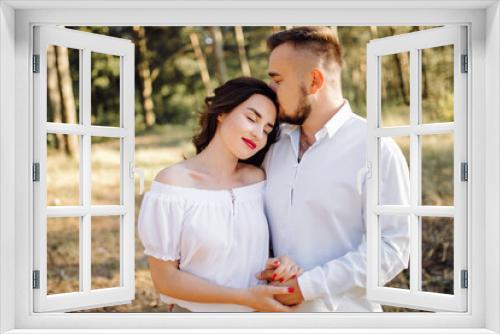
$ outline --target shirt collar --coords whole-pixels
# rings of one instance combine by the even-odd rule
[[[315,135],[316,140],[321,139],[326,133],[330,139],[353,114],[350,105],[348,101],[344,99],[344,103],[341,107],[324,125]],[[281,127],[281,133],[291,136],[293,132],[299,130],[300,128],[298,125],[283,123]]]

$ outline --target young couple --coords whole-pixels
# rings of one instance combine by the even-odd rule
[[[270,50],[269,67],[270,85],[252,78],[239,78],[231,80],[216,89],[213,96],[206,99],[206,109],[201,118],[201,131],[193,140],[198,155],[159,172],[143,199],[138,224],[139,235],[147,255],[154,285],[164,302],[173,305],[173,312],[245,312],[250,311],[273,312],[348,312],[381,311],[381,306],[366,299],[366,259],[365,220],[366,204],[365,175],[359,173],[366,165],[366,121],[354,114],[341,92],[341,54],[340,45],[330,29],[322,27],[299,27],[273,34],[267,41]],[[409,233],[408,218],[403,216],[380,216],[379,223],[382,242],[380,253],[381,284],[391,279],[408,266],[409,250]],[[381,168],[379,204],[407,204],[409,183],[407,162],[396,144],[391,138],[380,138],[379,154]],[[358,190],[358,176],[363,182]]]

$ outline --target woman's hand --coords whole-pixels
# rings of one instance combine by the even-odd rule
[[[286,287],[282,287],[267,285],[258,285],[244,290],[243,303],[257,311],[262,312],[291,312],[294,308],[286,306],[282,304],[273,297],[276,295],[285,295],[290,294],[294,292],[294,288]]]
[[[302,268],[295,264],[289,257],[285,255],[278,258],[271,258],[267,261],[265,270],[258,275],[257,278],[266,280],[272,282],[274,281],[282,283],[294,278],[302,274],[303,272]]]

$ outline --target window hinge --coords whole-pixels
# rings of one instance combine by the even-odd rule
[[[33,73],[39,73],[40,71],[40,55],[35,54],[34,56],[33,54]]]
[[[467,289],[468,287],[468,271],[466,270],[462,270],[461,273],[461,288]]]
[[[134,179],[136,173],[139,176],[140,180],[140,194],[142,194],[144,190],[144,171],[139,168],[135,167],[133,162],[129,162],[129,175],[131,179]]]
[[[468,73],[468,55],[462,55],[461,58],[461,72],[464,73]]]
[[[40,181],[40,164],[38,163],[33,163],[33,169],[32,171],[33,181],[36,182]]]
[[[33,278],[32,276],[33,283],[32,285],[33,289],[40,289],[40,271],[38,270],[34,270],[33,273]]]
[[[468,181],[468,163],[466,162],[462,162],[461,165],[461,181]]]

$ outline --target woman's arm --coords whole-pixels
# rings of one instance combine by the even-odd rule
[[[211,283],[190,273],[184,272],[178,269],[178,261],[163,261],[153,257],[149,256],[148,260],[155,289],[160,293],[175,298],[193,302],[210,303],[236,304],[248,306],[258,311],[269,312],[288,312],[293,309],[284,305],[274,299],[274,295],[280,295],[294,293],[287,287],[281,287],[265,285],[260,285],[245,289],[238,289],[225,287]]]

